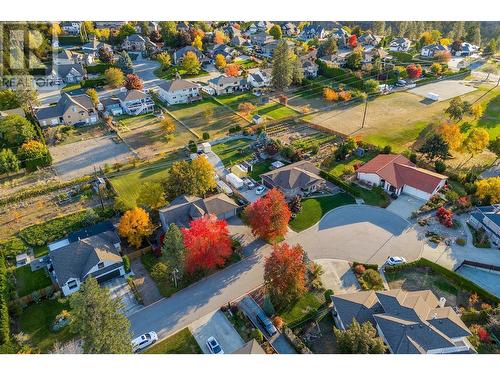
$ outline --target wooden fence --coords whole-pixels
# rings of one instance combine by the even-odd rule
[[[125,254],[131,261],[135,259],[139,258],[143,255],[148,253],[152,251],[152,248],[150,244],[149,246],[148,246],[132,252],[129,252]]]

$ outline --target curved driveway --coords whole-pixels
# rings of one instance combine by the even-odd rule
[[[302,232],[289,237],[289,243],[300,243],[311,259],[339,259],[382,265],[389,256],[403,256],[409,261],[418,259],[422,251],[423,241],[419,240],[417,233],[406,220],[391,212],[378,207],[363,205],[347,205],[336,208],[329,212],[314,226]]]

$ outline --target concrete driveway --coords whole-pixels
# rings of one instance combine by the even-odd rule
[[[151,305],[153,303],[162,299],[163,298],[156,284],[144,266],[139,258],[132,260],[131,264],[131,268],[135,275],[134,281],[141,296],[145,306]]]
[[[218,310],[208,314],[191,324],[189,327],[192,333],[200,347],[205,354],[211,354],[207,347],[206,342],[208,338],[212,336],[216,338],[223,350],[225,354],[229,354],[239,349],[244,345],[244,341],[226,317],[222,311]]]
[[[266,244],[265,241],[261,239],[254,236],[251,231],[250,227],[244,224],[238,216],[235,216],[227,220],[229,233],[234,238],[240,241],[242,248],[242,252],[244,256],[249,256]]]
[[[412,228],[406,220],[390,211],[377,207],[366,205],[346,205],[335,209],[326,214],[319,223],[295,236],[290,236],[288,243],[297,243],[301,244],[311,260],[320,259],[341,259],[382,265],[389,256],[404,256],[409,262],[419,258],[422,250],[422,243],[418,237],[418,233]]]
[[[439,101],[444,101],[455,97],[464,95],[468,93],[476,90],[476,88],[470,85],[468,81],[454,80],[448,79],[450,80],[441,80],[441,81],[424,85],[408,90],[408,92],[418,95],[424,98],[430,92],[435,93],[439,95]]]
[[[405,194],[401,194],[398,198],[392,201],[386,209],[387,210],[392,212],[400,216],[405,219],[410,218],[412,213],[420,208],[426,201],[423,199],[416,198]]]
[[[500,298],[500,272],[483,269],[475,267],[468,265],[462,265],[455,271],[458,273],[485,289],[496,296]]]
[[[122,311],[125,316],[130,316],[143,308],[143,306],[138,303],[127,281],[124,277],[118,277],[113,279],[102,284],[102,286],[108,289],[112,298],[115,299],[120,298],[123,304],[123,309]]]
[[[337,259],[319,259],[314,262],[322,266],[324,272],[321,278],[324,288],[333,290],[336,296],[338,294],[353,293],[361,289],[360,288],[359,284],[350,266],[349,262]]]

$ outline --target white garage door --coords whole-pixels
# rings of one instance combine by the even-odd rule
[[[414,197],[423,199],[428,200],[431,196],[432,195],[428,193],[412,187],[405,185],[403,189],[403,192],[409,195]]]

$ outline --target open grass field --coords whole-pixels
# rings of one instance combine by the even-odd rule
[[[200,354],[202,353],[201,349],[195,339],[191,333],[188,328],[184,328],[184,329],[173,335],[159,342],[144,352],[146,354]]]
[[[56,342],[63,343],[69,340],[75,336],[71,331],[69,325],[57,332],[51,331],[51,326],[56,316],[63,310],[69,310],[69,302],[66,300],[47,300],[47,299],[37,304],[33,304],[24,309],[19,319],[20,329],[22,332],[29,335],[31,344],[34,348],[39,349],[41,353],[47,353],[52,350]]]
[[[353,136],[359,135],[366,141],[382,147],[390,144],[395,152],[400,152],[413,146],[415,142],[420,143],[431,129],[445,119],[444,110],[449,106],[449,100],[430,104],[425,103],[420,96],[405,92],[401,92],[376,98],[368,103],[365,125],[361,128],[364,110],[364,105],[360,104],[341,109],[336,109],[306,116],[306,119],[312,123]],[[481,87],[479,89],[462,96],[462,100],[473,102],[481,97],[480,101],[487,109],[483,117],[474,126],[484,126],[492,136],[498,133],[498,100],[491,100],[500,93],[500,88],[483,96],[489,88]]]
[[[125,203],[131,207],[135,206],[136,200],[141,184],[147,181],[160,181],[166,177],[169,169],[173,162],[185,158],[181,152],[176,152],[170,154],[166,157],[157,161],[135,168],[115,173],[109,176],[111,182],[119,197],[124,200]]]
[[[163,152],[167,152],[185,146],[191,140],[196,140],[196,138],[188,129],[172,120],[176,125],[176,129],[173,135],[169,137],[165,134],[161,126],[161,120],[152,114],[145,114],[137,116],[128,116],[122,119],[118,119],[121,125],[120,133],[127,144],[142,157],[150,157]]]
[[[36,271],[32,272],[29,265],[26,265],[15,270],[16,286],[17,293],[19,297],[25,296],[30,294],[35,291],[39,290],[52,285],[51,279],[47,274],[45,268],[40,269]]]
[[[250,157],[253,152],[249,146],[254,141],[247,139],[237,139],[226,142],[217,144],[212,147],[212,151],[218,155],[226,168],[232,166],[250,158]]]
[[[299,232],[308,228],[317,223],[326,213],[334,208],[344,205],[355,203],[355,199],[350,195],[346,193],[340,193],[335,195],[315,198],[307,198],[302,201],[302,209],[296,217],[289,222],[289,225],[294,231]]]
[[[211,138],[215,138],[223,136],[228,133],[228,129],[238,125],[243,127],[249,124],[230,110],[209,98],[198,102],[189,104],[181,104],[170,106],[168,109],[173,115],[197,133],[200,137],[204,132],[208,132]]]

